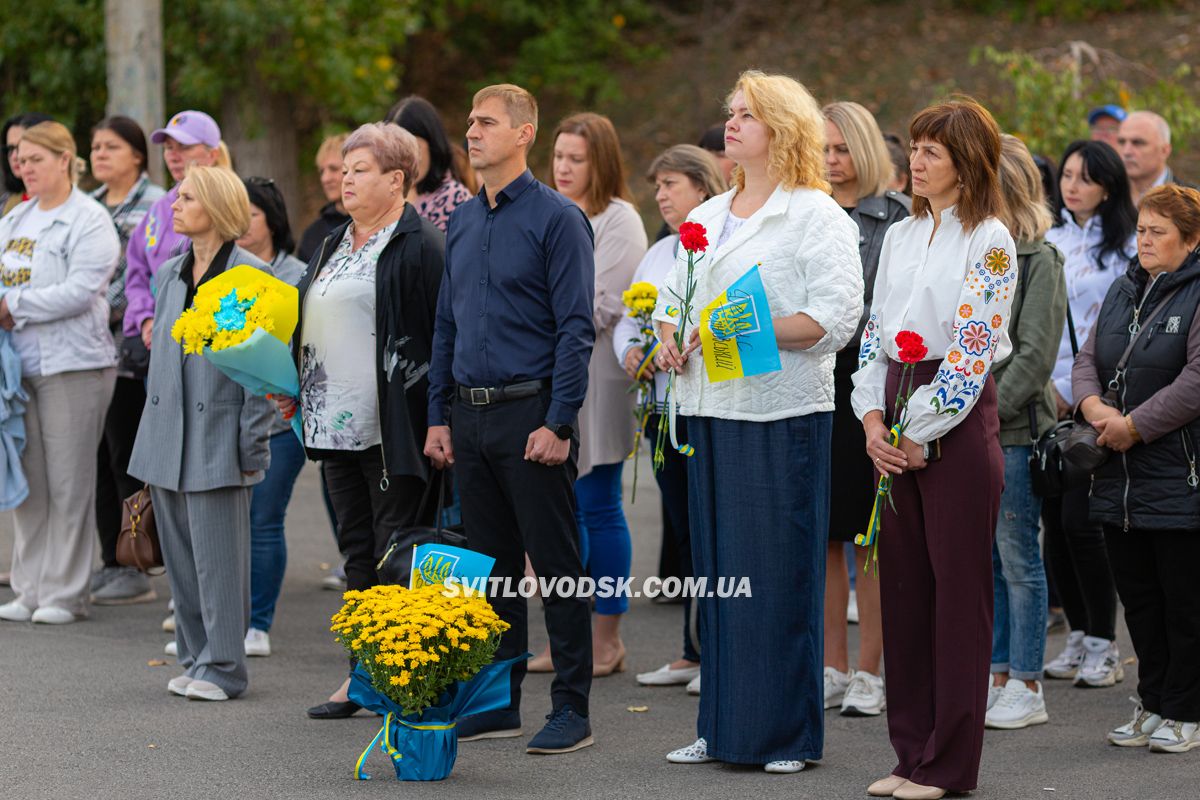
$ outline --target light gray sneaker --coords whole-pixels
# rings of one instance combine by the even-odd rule
[[[93,573],[90,582],[90,592],[95,593],[108,583],[122,571],[123,567],[103,567]]]
[[[121,567],[113,577],[92,593],[91,601],[97,605],[122,605],[142,603],[155,600],[157,596],[146,575],[131,567]]]
[[[1143,705],[1134,698],[1129,698],[1136,703],[1134,714],[1132,720],[1108,732],[1107,739],[1110,744],[1125,747],[1143,747],[1148,745],[1152,735],[1164,722],[1163,718],[1158,714],[1150,712],[1144,709]]]

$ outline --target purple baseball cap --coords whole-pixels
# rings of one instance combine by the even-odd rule
[[[151,135],[151,141],[156,144],[161,144],[169,137],[186,146],[202,143],[208,147],[215,148],[220,144],[221,132],[213,118],[204,112],[193,110],[185,110],[174,115],[164,127],[156,130]]]

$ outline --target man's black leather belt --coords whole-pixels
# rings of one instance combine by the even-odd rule
[[[459,385],[457,388],[458,396],[461,400],[471,405],[478,406],[487,405],[534,396],[541,390],[549,387],[550,381],[543,379],[520,382],[498,387],[468,387]]]

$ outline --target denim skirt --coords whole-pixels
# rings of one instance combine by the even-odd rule
[[[821,758],[823,745],[823,692],[822,671],[824,574],[830,474],[831,413],[825,412],[768,422],[752,422],[703,417],[688,418],[688,437],[696,452],[688,463],[690,523],[695,576],[707,578],[708,597],[699,598],[699,635],[703,658],[697,734],[706,740],[709,754],[722,761],[751,764]],[[751,596],[715,596],[723,589],[734,595],[747,578]]]

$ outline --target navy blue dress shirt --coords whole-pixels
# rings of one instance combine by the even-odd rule
[[[594,284],[594,245],[591,225],[579,206],[540,182],[528,170],[497,193],[497,206],[491,209],[484,189],[474,198],[458,206],[450,216],[445,253],[445,271],[439,295],[429,378],[429,426],[448,424],[448,402],[455,385],[470,387],[498,387],[529,380],[550,379],[552,396],[545,420],[552,426],[574,424],[587,390],[588,366],[595,337],[593,318]]]

